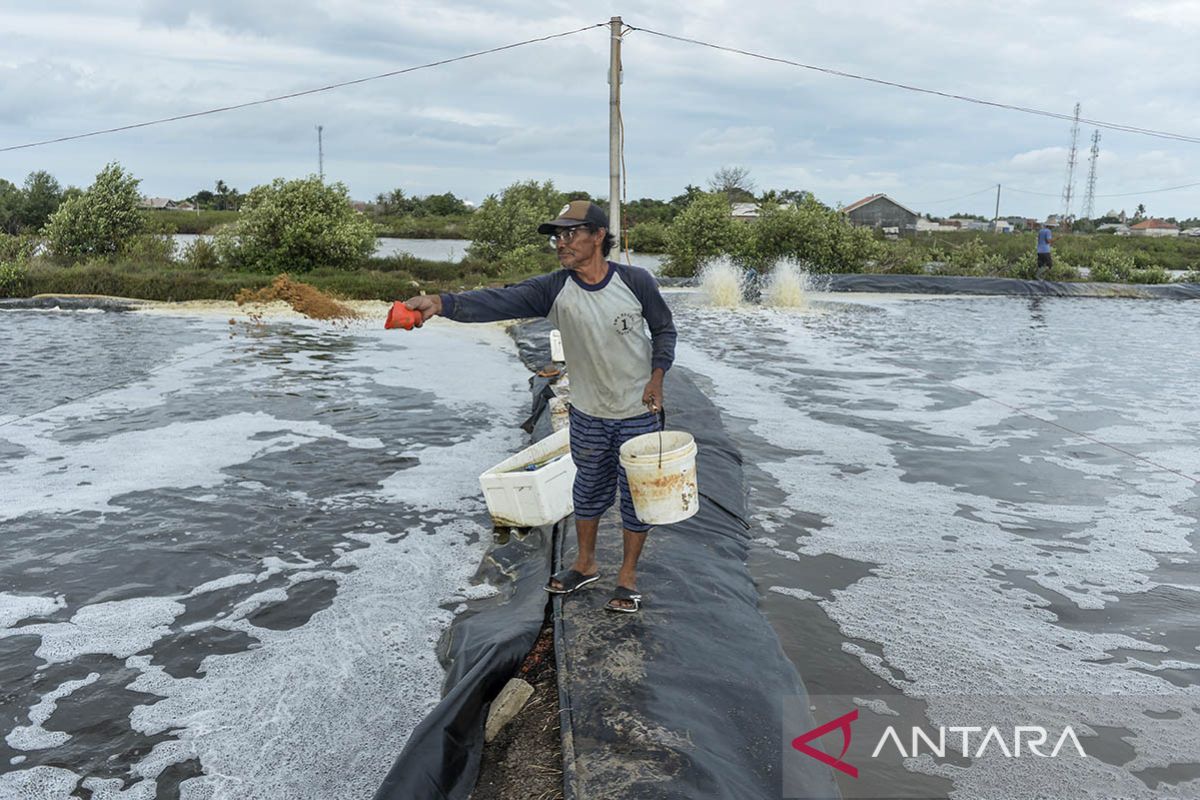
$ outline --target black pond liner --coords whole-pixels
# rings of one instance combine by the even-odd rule
[[[818,274],[813,275],[814,288],[818,291],[876,293],[902,293],[932,295],[970,295],[1044,297],[1080,297],[1193,300],[1200,299],[1200,284],[1177,283],[1163,284],[1128,284],[1089,282],[1058,282],[986,277],[874,274]],[[696,278],[676,278],[658,277],[659,285],[670,287],[696,287]]]
[[[17,309],[50,309],[59,308],[63,310],[100,310],[108,312],[123,312],[135,310],[138,306],[137,302],[120,298],[40,295],[31,298],[0,299],[0,310]]]
[[[458,616],[439,645],[439,657],[447,671],[441,701],[415,730],[374,796],[377,800],[421,800],[426,799],[465,800],[473,790],[479,773],[484,740],[484,722],[491,702],[515,673],[534,644],[545,619],[547,594],[542,590],[550,570],[555,531],[560,526],[532,528],[524,537],[515,536],[490,550],[479,573],[502,590],[483,610]]]
[[[782,789],[783,698],[806,695],[801,679],[758,607],[758,594],[745,562],[750,548],[741,453],[725,431],[719,412],[678,366],[666,378],[669,428],[691,432],[699,445],[700,512],[689,521],[652,530],[638,576],[647,603],[640,614],[619,615],[604,611],[620,558],[620,522],[610,514],[601,523],[598,553],[605,579],[574,595],[552,599],[562,724],[565,797],[569,800],[600,798],[780,798]],[[443,662],[449,664],[443,700],[416,729],[375,796],[376,800],[466,799],[478,778],[484,721],[491,701],[516,670],[536,639],[548,599],[542,588],[552,564],[568,563],[574,539],[570,518],[552,528],[534,528],[521,543],[514,539],[489,554],[488,560],[502,559],[503,601],[477,614],[459,616],[448,632]],[[814,760],[798,774],[789,773],[789,785],[811,799],[840,797],[829,768]],[[546,322],[541,321],[512,327],[524,363],[534,369],[549,362]],[[550,428],[543,395],[546,381],[531,380],[535,408],[543,405],[532,425],[536,437]],[[788,730],[806,731],[816,724],[810,719],[788,719]]]
[[[1090,297],[1153,299],[1200,299],[1200,284],[1171,283],[1167,284],[1126,284],[1091,282],[1062,282],[983,277],[917,275],[851,274],[833,274],[818,277],[817,282],[824,285],[828,291],[846,292],[903,293],[942,295],[962,294],[967,295]]]

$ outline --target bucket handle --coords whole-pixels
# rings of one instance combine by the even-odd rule
[[[658,469],[662,470],[663,442],[662,435],[666,426],[666,414],[665,407],[660,407],[658,414],[658,418],[660,426],[659,431],[659,443],[660,447]]]

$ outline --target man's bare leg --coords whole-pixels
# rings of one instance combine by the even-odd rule
[[[591,575],[596,573],[595,550],[599,523],[599,519],[585,520],[576,518],[575,523],[578,546],[576,558],[571,568],[585,575]],[[558,591],[564,587],[559,581],[551,579],[550,586]]]
[[[636,568],[647,536],[645,532],[634,532],[623,528],[623,562],[617,577],[617,585],[624,587],[636,592]],[[630,601],[613,599],[609,604],[616,607],[632,609],[635,605]]]

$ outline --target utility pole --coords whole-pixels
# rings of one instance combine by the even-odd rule
[[[620,194],[621,171],[620,166],[621,139],[620,104],[621,63],[620,53],[622,20],[618,15],[610,19],[611,32],[609,82],[610,88],[610,169],[609,208],[610,232],[614,237],[614,249],[620,250],[621,229],[620,218],[621,213]]]
[[[1074,173],[1076,165],[1080,110],[1080,103],[1075,103],[1071,139],[1071,146],[1069,151],[1066,181],[1063,191],[1063,223],[1069,222],[1071,216],[1071,206],[1074,193]]]
[[[998,229],[998,223],[1000,199],[1001,185],[997,184],[995,211],[993,222],[993,232]]]
[[[1093,133],[1089,161],[1089,172],[1083,210],[1083,217],[1090,220],[1094,218],[1094,202],[1096,178],[1096,170],[1099,153],[1100,129],[1095,129]]]
[[[318,135],[318,148],[319,170],[319,177],[322,183],[324,182],[323,161],[323,140],[322,138],[323,126],[317,124],[316,128]]]

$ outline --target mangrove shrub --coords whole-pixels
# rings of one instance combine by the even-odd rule
[[[65,200],[50,217],[43,231],[51,257],[61,261],[78,261],[93,257],[110,257],[120,253],[131,245],[146,228],[145,218],[140,211],[139,180],[114,161],[107,165],[86,190]]]
[[[468,250],[468,256],[481,261],[498,264],[503,259],[507,268],[536,260],[536,254],[546,252],[548,248],[547,237],[537,233],[537,226],[556,217],[566,201],[550,181],[540,184],[535,181],[513,183],[498,196],[489,195],[472,216],[466,232],[472,243]]]
[[[693,276],[709,261],[725,256],[738,260],[743,256],[749,228],[744,222],[732,218],[729,200],[723,193],[697,193],[694,201],[675,217],[667,232],[667,259],[662,268],[662,275],[684,277]]]
[[[367,218],[352,207],[346,186],[341,183],[325,184],[317,175],[288,181],[278,178],[269,184],[256,187],[245,197],[236,223],[217,235],[217,248],[223,264],[256,272],[282,272],[303,273],[319,267],[348,268],[356,266],[373,253],[376,245],[374,226]]]

